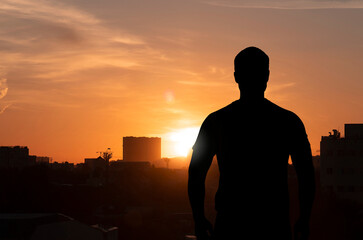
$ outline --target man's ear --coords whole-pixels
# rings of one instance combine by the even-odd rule
[[[237,83],[239,83],[239,80],[238,75],[235,71],[234,73],[234,76],[236,84]]]

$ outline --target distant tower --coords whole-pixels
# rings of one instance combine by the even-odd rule
[[[161,138],[157,137],[133,137],[129,136],[127,137],[123,137],[123,160],[125,161],[138,162],[143,161],[152,162],[157,161],[161,159]]]

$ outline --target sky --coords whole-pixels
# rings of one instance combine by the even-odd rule
[[[162,136],[162,157],[180,156],[180,144],[192,145],[201,124],[208,114],[225,106],[239,98],[238,88],[233,78],[233,59],[239,51],[249,46],[257,46],[270,56],[270,78],[265,97],[281,106],[296,113],[304,122],[314,155],[318,155],[321,136],[326,135],[334,128],[344,133],[344,123],[363,123],[363,75],[361,70],[363,65],[363,1],[285,0],[278,1],[234,0],[229,1],[193,0],[138,0],[128,1],[110,0],[106,1],[94,0],[1,0],[0,8],[0,146],[29,146],[30,154],[53,157],[53,161],[83,162],[84,157],[98,157],[97,153],[111,147],[115,159],[122,158],[122,136]]]

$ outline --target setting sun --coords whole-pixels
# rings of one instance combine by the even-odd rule
[[[172,150],[176,157],[177,156],[184,156],[186,157],[191,149],[197,137],[199,129],[199,127],[191,127],[189,128],[185,128],[177,130],[173,132],[170,132],[167,137],[170,141],[172,144],[173,150]]]

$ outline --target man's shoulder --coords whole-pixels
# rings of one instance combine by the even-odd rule
[[[237,101],[234,101],[226,106],[215,111],[209,114],[205,119],[203,123],[203,125],[209,126],[210,125],[216,125],[218,120],[216,119],[222,119],[230,113],[233,112],[234,106],[235,106]]]
[[[211,113],[210,115],[213,116],[224,114],[228,114],[226,113],[233,111],[236,107],[238,104],[238,100],[237,100],[233,102],[224,107],[217,110]]]
[[[292,124],[298,124],[302,123],[301,119],[299,118],[297,114],[274,103],[267,99],[264,99],[262,106],[260,105],[264,110],[262,110],[271,113],[271,117],[275,117],[278,119],[282,120],[284,122]],[[240,113],[241,109],[243,109],[243,105],[244,103],[239,100],[237,100],[209,114],[205,120],[210,123],[214,123],[219,120],[224,119],[228,119],[235,116],[238,111]]]
[[[295,118],[299,118],[295,113],[276,104],[267,99],[264,99],[263,103],[263,107],[265,110],[269,110],[277,114],[285,115],[286,117]],[[208,115],[213,118],[217,115],[222,115],[234,112],[235,111],[240,111],[243,106],[244,103],[239,100],[237,100],[229,104],[224,107],[217,110]]]
[[[289,120],[294,121],[301,121],[297,114],[274,103],[266,99],[268,101],[266,101],[269,106],[271,110],[277,114],[279,114],[283,117],[284,117]]]

